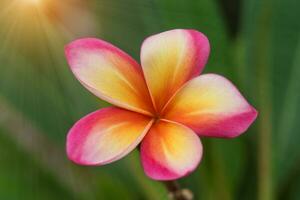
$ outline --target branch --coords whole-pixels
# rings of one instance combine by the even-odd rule
[[[163,182],[167,189],[169,193],[169,198],[172,200],[192,200],[193,198],[193,194],[190,190],[186,189],[182,189],[177,181],[165,181]]]

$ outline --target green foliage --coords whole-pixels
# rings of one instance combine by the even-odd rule
[[[199,30],[207,35],[211,44],[211,55],[204,73],[216,73],[228,76],[260,113],[258,120],[244,136],[231,140],[225,140],[209,138],[201,138],[204,145],[204,156],[201,164],[197,170],[187,178],[180,180],[182,185],[194,191],[196,199],[229,199],[299,199],[300,171],[300,142],[299,125],[300,102],[300,67],[300,2],[296,0],[262,0],[243,1],[240,10],[240,21],[238,34],[235,38],[230,37],[226,23],[227,18],[222,11],[220,1],[200,0],[202,1],[172,0],[103,0],[95,1],[90,0],[86,3],[94,21],[92,35],[109,41],[123,49],[139,61],[140,44],[148,35],[175,28],[190,28]],[[65,135],[74,122],[87,113],[108,105],[92,95],[81,86],[68,69],[63,52],[64,45],[74,38],[65,35],[57,21],[40,21],[36,18],[24,19],[12,16],[14,12],[9,10],[10,1],[0,2],[0,101],[5,98],[19,114],[21,118],[26,119],[52,142],[63,148],[65,144]],[[99,168],[79,167],[75,166],[64,168],[71,182],[70,186],[62,181],[55,170],[51,170],[32,155],[32,152],[16,142],[10,131],[3,128],[1,118],[6,114],[0,112],[0,198],[5,200],[24,199],[71,199],[167,199],[167,194],[162,184],[148,179],[144,174],[140,165],[138,152],[134,152],[117,163]],[[74,192],[72,184],[86,185],[87,189]],[[63,150],[59,156],[65,157]],[[89,180],[84,184],[79,180]]]
[[[1,154],[0,159],[0,168],[1,172],[0,177],[0,198],[8,200],[18,200],[23,199],[40,200],[38,199],[50,200],[54,199],[58,196],[62,199],[74,199],[73,194],[64,186],[57,182],[53,176],[39,166],[39,164],[32,159],[29,154],[25,152],[17,146],[8,138],[3,136],[3,132],[4,131],[0,130],[0,150]]]

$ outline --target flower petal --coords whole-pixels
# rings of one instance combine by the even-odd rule
[[[141,60],[142,66],[148,87],[152,96],[153,101],[157,110],[160,111],[177,90],[186,82],[200,73],[206,64],[209,54],[210,49],[209,42],[205,35],[195,30],[186,30],[178,29],[161,33],[147,38],[143,43],[141,51]]]
[[[101,165],[109,163],[119,159],[126,155],[138,145],[152,124],[151,118],[145,116],[137,113],[114,107],[109,107],[94,112],[86,116],[77,122],[70,130],[67,137],[67,154],[70,160],[71,160],[78,164],[87,165]]]
[[[72,71],[80,82],[95,95],[117,106],[127,109],[145,114],[153,113],[153,108],[151,100],[143,75],[142,70],[138,63],[128,55],[119,49],[104,41],[92,38],[86,38],[77,40],[67,45],[65,50],[67,59]]]
[[[224,77],[213,74],[205,74],[207,75],[202,75],[190,81],[177,93],[164,110],[164,118],[181,123],[193,129],[198,134],[202,136],[231,138],[237,136],[246,131],[251,124],[255,119],[257,115],[256,111],[243,97],[232,83]]]
[[[182,125],[172,122],[160,121],[155,123],[147,134],[142,142],[141,149],[141,154],[142,164],[145,172],[150,178],[158,180],[170,180],[177,179],[186,175],[187,175],[195,169],[199,163],[201,159],[202,155],[202,145],[198,136],[190,129]]]

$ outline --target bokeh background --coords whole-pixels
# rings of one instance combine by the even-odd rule
[[[194,28],[208,35],[211,45],[211,55],[205,71],[221,74],[232,80],[238,87],[242,93],[257,109],[260,113],[257,120],[247,133],[238,138],[229,140],[202,138],[204,146],[204,156],[201,164],[193,174],[179,181],[184,186],[194,191],[195,199],[216,200],[226,200],[237,199],[242,200],[300,199],[300,14],[300,0],[108,0],[0,0],[0,200],[111,200],[157,200],[167,199],[167,192],[162,184],[148,179],[144,174],[140,165],[138,152],[134,152],[120,161],[103,167],[86,167],[76,166],[67,160],[64,149],[66,133],[73,123],[86,114],[97,109],[108,105],[95,97],[82,87],[69,71],[64,55],[64,45],[76,38],[90,36],[102,38],[118,46],[138,60],[141,43],[149,35],[175,28]]]

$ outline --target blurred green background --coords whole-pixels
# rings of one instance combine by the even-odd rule
[[[107,105],[84,89],[69,71],[64,55],[64,45],[76,38],[89,36],[98,37],[111,42],[127,52],[139,61],[140,44],[147,36],[174,28],[190,28],[199,30],[207,35],[211,44],[211,55],[205,71],[221,74],[232,80],[251,103],[259,112],[259,117],[247,133],[235,139],[229,140],[202,138],[204,146],[204,156],[199,167],[192,175],[180,180],[181,185],[194,191],[195,199],[215,200],[246,199],[244,200],[300,199],[300,22],[300,0],[294,0],[120,0],[0,0],[0,200],[7,200],[108,200],[113,199],[144,200],[167,199],[167,192],[162,184],[148,179],[144,174],[140,165],[138,152],[134,152],[120,161],[98,168],[76,166],[67,160],[64,149],[66,133],[73,123],[86,114]]]

